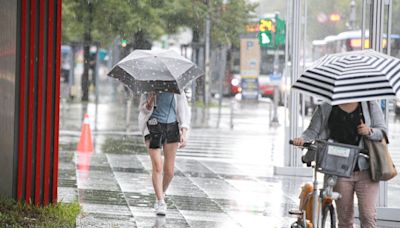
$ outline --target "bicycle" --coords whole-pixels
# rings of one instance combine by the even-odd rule
[[[312,142],[307,142],[301,147],[307,151],[302,157],[302,162],[313,168],[313,184],[306,183],[302,187],[302,191],[300,195],[300,202],[299,209],[293,209],[289,210],[289,214],[298,216],[297,221],[291,224],[291,228],[323,228],[327,227],[336,228],[336,211],[333,202],[341,197],[340,193],[332,191],[336,183],[337,177],[350,177],[353,172],[355,164],[359,156],[367,156],[364,149],[356,146],[320,140],[316,140]],[[317,173],[319,172],[325,174],[324,183],[324,188],[320,189],[318,195],[318,182]],[[288,143],[293,144],[292,139]]]

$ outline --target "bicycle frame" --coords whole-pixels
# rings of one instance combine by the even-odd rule
[[[326,184],[323,188],[319,190],[318,187],[319,183],[318,178],[317,155],[317,151],[315,151],[314,156],[312,163],[309,163],[313,170],[313,179],[312,200],[313,198],[312,207],[312,219],[311,223],[314,228],[318,228],[322,226],[322,221],[321,216],[324,206],[332,204],[333,201],[341,197],[339,193],[333,191],[333,188],[336,183],[336,176],[332,175],[328,175],[326,179]],[[303,227],[307,227],[306,213],[307,212],[303,210],[301,215],[302,217],[300,221]],[[317,149],[314,144],[309,143],[309,146],[304,147],[310,150]]]
[[[325,209],[326,205],[331,206],[333,201],[341,197],[340,193],[332,191],[334,186],[335,186],[337,177],[349,177],[352,175],[354,167],[359,156],[369,157],[365,153],[364,149],[356,146],[322,140],[317,140],[313,142],[306,142],[302,147],[308,149],[307,153],[302,156],[302,162],[313,168],[313,182],[312,197],[313,201],[312,208],[312,224],[314,228],[321,228],[324,216],[321,217],[321,212]],[[302,223],[302,227],[307,227],[307,223],[306,218],[307,218],[306,211],[291,211],[289,213],[299,215],[298,220],[296,224]],[[327,178],[323,189],[318,190],[318,172],[323,173]],[[301,214],[303,218],[299,218]],[[291,140],[289,143],[293,144]]]

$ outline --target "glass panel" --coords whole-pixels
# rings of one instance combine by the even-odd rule
[[[0,193],[11,197],[13,184],[14,159],[13,155],[14,149],[14,119],[16,118],[15,113],[15,94],[16,46],[16,27],[17,1],[0,0],[0,31],[2,31],[0,34],[0,89],[1,93],[0,100],[0,146],[1,150],[0,153],[1,157],[0,162],[0,178],[1,182],[0,187]]]

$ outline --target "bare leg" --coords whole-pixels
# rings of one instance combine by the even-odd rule
[[[163,198],[162,179],[162,166],[161,149],[151,149],[149,148],[149,144],[147,141],[146,144],[151,159],[152,165],[152,180],[153,186],[157,199],[158,200],[164,199]]]
[[[167,192],[166,191],[174,175],[174,169],[176,153],[178,147],[178,143],[168,143],[170,144],[165,144],[163,145],[164,155],[164,174],[162,183],[163,185],[163,192]]]

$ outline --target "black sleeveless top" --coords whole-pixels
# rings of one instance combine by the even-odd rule
[[[330,131],[330,138],[337,142],[341,143],[354,145],[358,146],[362,136],[358,134],[357,129],[358,125],[361,123],[361,119],[365,123],[362,111],[361,104],[359,103],[357,108],[352,112],[348,113],[343,110],[338,106],[333,106],[328,121],[328,127]],[[355,170],[360,170],[356,162],[356,164]]]
[[[361,104],[359,104],[357,108],[352,112],[348,113],[343,110],[338,106],[333,106],[328,121],[328,125],[330,132],[330,138],[337,142],[341,143],[354,145],[358,145],[361,138],[357,131],[357,128],[361,121],[365,122],[362,112]]]

